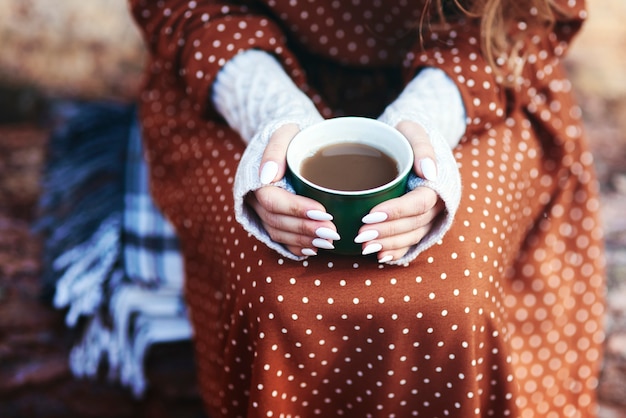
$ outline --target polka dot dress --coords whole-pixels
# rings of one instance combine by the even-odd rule
[[[580,111],[571,100],[571,89],[560,60],[585,15],[581,0],[556,1],[566,11],[551,36],[529,36],[523,52],[529,57],[518,90],[502,88],[480,54],[479,30],[475,22],[454,23],[447,33],[425,32],[421,43],[415,29],[423,6],[402,0],[276,0],[240,2],[235,5],[197,0],[131,0],[132,11],[152,53],[140,102],[154,197],[180,234],[186,269],[186,295],[195,332],[195,347],[199,385],[210,417],[473,417],[594,417],[597,374],[601,358],[604,272],[601,228],[596,217],[599,204],[591,157],[582,132]],[[245,145],[209,105],[210,86],[222,65],[238,52],[252,47],[275,53],[296,83],[313,99],[325,116],[358,113],[375,117],[396,94],[416,70],[427,65],[443,69],[458,84],[467,109],[468,130],[455,152],[465,187],[454,225],[443,240],[405,267],[381,265],[372,257],[341,257],[325,252],[301,262],[284,259],[245,233],[234,218],[232,190],[234,174]]]

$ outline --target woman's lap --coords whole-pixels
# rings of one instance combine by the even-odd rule
[[[561,413],[570,407],[584,410],[587,400],[576,400],[575,395],[590,398],[590,382],[584,367],[598,359],[578,353],[583,348],[594,350],[600,342],[597,332],[587,332],[598,325],[600,283],[582,283],[571,270],[587,264],[587,276],[597,277],[597,266],[587,261],[589,253],[581,254],[561,237],[564,227],[553,214],[555,205],[563,212],[577,205],[554,179],[562,173],[558,166],[544,162],[542,146],[531,133],[505,127],[475,141],[464,142],[456,151],[464,185],[463,199],[454,225],[441,242],[404,267],[380,265],[373,258],[351,258],[322,254],[302,262],[287,260],[246,234],[234,220],[230,191],[237,161],[243,146],[226,129],[213,140],[173,164],[187,173],[182,185],[161,177],[155,180],[156,197],[179,230],[186,262],[188,301],[194,324],[199,377],[207,403],[225,415],[312,414],[362,416],[394,413],[398,416],[450,414],[460,416],[491,411],[516,415],[515,401],[522,407],[534,404]],[[581,187],[574,179],[565,185],[566,189]],[[575,372],[564,361],[579,361]],[[559,389],[547,389],[550,382]],[[561,355],[560,365],[553,359]]]

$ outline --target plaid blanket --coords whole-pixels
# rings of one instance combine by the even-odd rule
[[[147,387],[144,370],[144,357],[152,344],[190,339],[192,330],[187,319],[182,293],[183,277],[182,261],[175,231],[155,206],[149,194],[146,164],[144,160],[140,130],[133,106],[102,103],[62,103],[58,107],[61,122],[51,137],[48,163],[44,174],[43,191],[40,202],[40,218],[35,228],[44,238],[44,292],[57,308],[67,310],[66,319],[67,326],[82,329],[82,337],[74,346],[70,354],[70,366],[75,376],[95,378],[104,361],[108,369],[110,379],[129,387],[135,396],[140,397]]]
[[[135,121],[130,128],[130,135],[126,163],[123,227],[123,237],[124,247],[123,256],[126,276],[133,282],[146,284],[152,286],[173,286],[180,289],[182,282],[182,266],[177,237],[173,228],[156,207],[149,193],[149,187],[148,170],[144,159],[143,150],[139,126]]]

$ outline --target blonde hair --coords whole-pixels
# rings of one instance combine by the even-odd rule
[[[425,23],[424,19],[428,19],[429,26],[433,24],[433,17],[438,18],[438,23],[445,26],[449,19],[464,17],[470,19],[478,19],[480,23],[481,47],[483,55],[503,84],[515,84],[521,72],[526,59],[522,54],[523,37],[527,37],[529,33],[536,33],[548,31],[553,27],[555,20],[555,13],[560,11],[552,0],[426,0],[425,11],[422,17],[421,28]]]

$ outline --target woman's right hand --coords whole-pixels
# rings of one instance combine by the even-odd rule
[[[258,215],[265,229],[273,241],[284,245],[291,252],[296,255],[312,256],[317,254],[318,249],[332,249],[334,240],[340,239],[336,227],[332,222],[332,217],[319,202],[306,197],[293,194],[279,187],[273,186],[272,183],[281,179],[286,173],[286,158],[287,148],[291,140],[299,132],[299,127],[294,124],[287,124],[276,130],[270,139],[262,157],[259,175],[262,183],[267,184],[247,196],[246,202]]]

